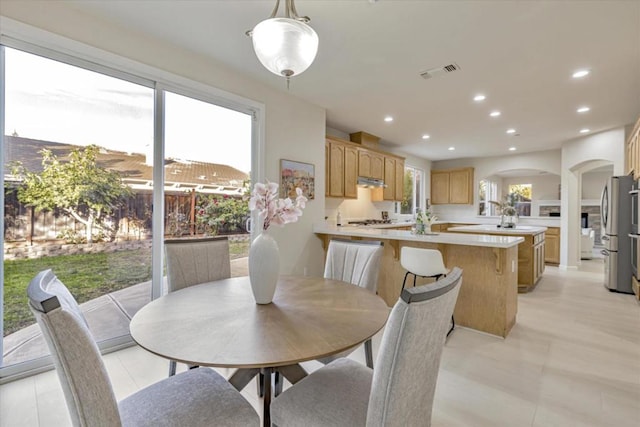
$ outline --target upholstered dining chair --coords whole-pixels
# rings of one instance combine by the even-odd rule
[[[333,239],[330,240],[325,263],[324,278],[344,281],[367,289],[376,294],[380,264],[383,250],[383,243],[379,241]],[[366,362],[368,367],[373,368],[372,343],[370,339],[364,342]],[[345,357],[356,348],[352,348],[340,354],[323,358],[319,360],[326,364],[341,357]]]
[[[168,239],[164,242],[166,261],[168,292],[173,292],[194,285],[231,277],[228,237],[224,236],[206,238],[188,239]]]
[[[376,427],[380,426],[427,427],[431,424],[432,407],[442,351],[449,319],[453,311],[462,280],[462,270],[456,267],[446,278],[426,285],[404,289],[393,308],[385,328],[376,362],[376,369],[372,370],[350,359],[339,359],[315,371],[279,395],[271,404],[271,417],[273,425],[280,427],[298,426],[313,427],[358,426]]]
[[[400,257],[400,261],[401,265],[406,271],[403,282],[402,289],[404,289],[409,275],[413,275],[413,286],[416,286],[416,277],[431,278],[437,281],[448,273],[444,263],[442,253],[434,249],[418,248],[405,246],[401,248]],[[452,313],[451,320],[451,326],[447,333],[447,337],[452,333],[455,327],[455,319]]]
[[[216,372],[208,368],[194,369],[163,380],[139,391],[119,402],[115,398],[111,384],[100,353],[77,303],[64,284],[49,269],[41,272],[29,283],[27,291],[30,309],[34,314],[52,354],[72,421],[73,426],[234,426],[259,425],[260,421],[257,413],[235,388]]]
[[[190,286],[221,279],[229,278],[231,274],[228,237],[224,236],[206,238],[190,239],[168,239],[164,241],[168,292],[176,291]],[[175,375],[176,369],[176,361],[171,360],[169,368],[169,376]]]

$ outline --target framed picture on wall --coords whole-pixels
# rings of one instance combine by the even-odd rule
[[[280,162],[280,197],[285,197],[296,198],[296,193],[295,189],[298,187],[302,189],[303,194],[307,199],[311,200],[315,198],[315,187],[314,183],[315,177],[315,166],[311,164],[289,160],[281,159]]]

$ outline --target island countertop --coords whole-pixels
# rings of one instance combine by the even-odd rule
[[[338,226],[322,223],[318,223],[313,226],[313,233],[350,237],[361,237],[373,239],[381,239],[407,241],[468,246],[476,246],[498,248],[508,248],[516,246],[524,241],[524,237],[514,236],[503,236],[455,233],[431,233],[423,235],[417,235],[405,230],[383,229],[377,229],[362,227]]]
[[[517,226],[514,228],[503,228],[492,225],[473,225],[469,226],[448,227],[448,231],[453,232],[469,232],[471,233],[486,232],[494,234],[513,235],[532,235],[547,231],[547,227],[539,226],[531,226],[527,225]]]

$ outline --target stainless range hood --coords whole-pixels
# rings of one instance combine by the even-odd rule
[[[370,178],[364,177],[358,177],[357,181],[357,185],[364,188],[382,188],[386,187],[383,180],[381,179]]]

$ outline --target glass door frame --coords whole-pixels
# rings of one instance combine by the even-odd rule
[[[251,115],[251,179],[253,183],[265,179],[265,108],[264,104],[149,66],[67,39],[55,36],[33,27],[26,28],[29,40],[36,40],[36,45],[11,36],[13,21],[2,18],[3,32],[0,36],[0,110],[5,112],[5,61],[4,46],[20,50],[148,87],[154,89],[154,165],[162,165],[164,161],[164,91],[169,91]],[[162,295],[164,226],[164,168],[158,167],[153,169],[153,202],[155,207],[152,216],[152,300]],[[53,369],[53,361],[51,355],[9,366],[3,366],[0,359],[0,384]],[[102,341],[98,345],[103,353],[116,351],[134,344],[129,334],[119,337]],[[0,330],[4,331],[4,259],[0,257]],[[0,114],[0,164],[4,166],[4,137],[5,131],[4,114]],[[0,206],[0,225],[4,226],[4,190]],[[16,24],[16,34],[24,35],[25,24]],[[4,237],[0,242],[0,248],[4,254]],[[0,339],[0,357],[3,352],[3,344]],[[0,180],[4,189],[4,172]],[[74,54],[62,53],[66,50]]]

